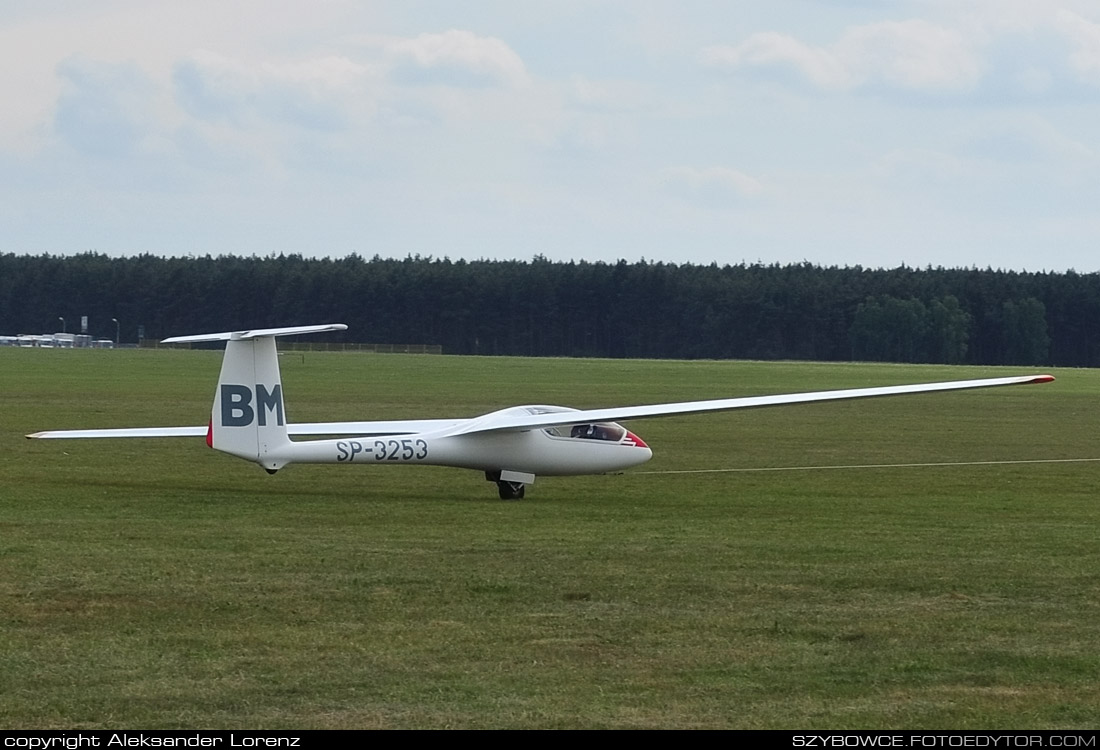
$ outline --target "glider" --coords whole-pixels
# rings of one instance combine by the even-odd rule
[[[240,331],[168,338],[163,343],[227,342],[208,426],[44,431],[26,436],[41,439],[205,436],[209,447],[258,464],[271,474],[291,463],[381,464],[422,464],[482,470],[488,480],[497,484],[501,499],[519,499],[538,475],[559,476],[608,473],[629,468],[651,459],[652,451],[641,438],[617,423],[622,420],[804,403],[1047,382],[1055,379],[1048,374],[633,406],[578,410],[560,406],[530,405],[507,408],[472,418],[359,422],[289,423],[286,417],[275,337],[345,330],[343,323]],[[295,441],[291,436],[344,436]]]

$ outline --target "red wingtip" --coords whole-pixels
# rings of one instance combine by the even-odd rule
[[[208,430],[206,436],[206,443],[208,447],[213,448],[213,437],[212,418],[208,424]]]
[[[1036,383],[1043,383],[1052,382],[1056,379],[1054,376],[1047,374],[1043,374],[1035,377],[1031,382]]]

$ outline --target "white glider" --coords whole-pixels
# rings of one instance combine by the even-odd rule
[[[616,422],[623,420],[782,405],[1049,382],[1055,379],[1047,374],[633,406],[578,410],[560,406],[530,405],[507,408],[474,418],[289,424],[286,420],[275,338],[281,336],[344,330],[343,323],[240,331],[169,338],[164,343],[227,341],[209,426],[45,431],[26,436],[41,439],[205,436],[208,446],[258,464],[271,473],[291,463],[421,464],[475,469],[497,484],[501,499],[519,499],[537,475],[561,476],[607,473],[632,467],[647,461],[653,453],[642,439]],[[351,436],[342,438],[293,441],[290,436]]]

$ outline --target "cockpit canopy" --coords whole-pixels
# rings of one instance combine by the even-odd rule
[[[544,428],[545,433],[553,437],[564,438],[596,440],[617,443],[623,440],[627,433],[626,429],[616,423],[610,422],[598,422],[596,423],[581,423],[570,425],[558,425]],[[524,408],[531,414],[555,414],[571,412],[577,410],[566,407],[552,406],[529,406]]]
[[[615,423],[585,423],[568,426],[559,426],[547,428],[546,432],[552,436],[605,441],[612,442],[619,442],[626,436],[626,429]]]

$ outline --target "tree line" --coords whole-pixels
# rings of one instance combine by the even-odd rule
[[[343,340],[381,344],[439,344],[446,353],[539,356],[843,360],[1100,367],[1100,273],[1035,273],[985,269],[821,267],[813,265],[704,265],[651,262],[588,262],[453,260],[418,256],[399,259],[348,257],[315,259],[294,255],[167,258],[148,254],[119,258],[90,253],[73,256],[0,254],[0,334],[53,332],[60,317],[72,322],[88,315],[92,334],[113,339],[117,318],[123,342],[136,342],[139,325],[147,338],[245,328],[337,321],[349,324]]]

